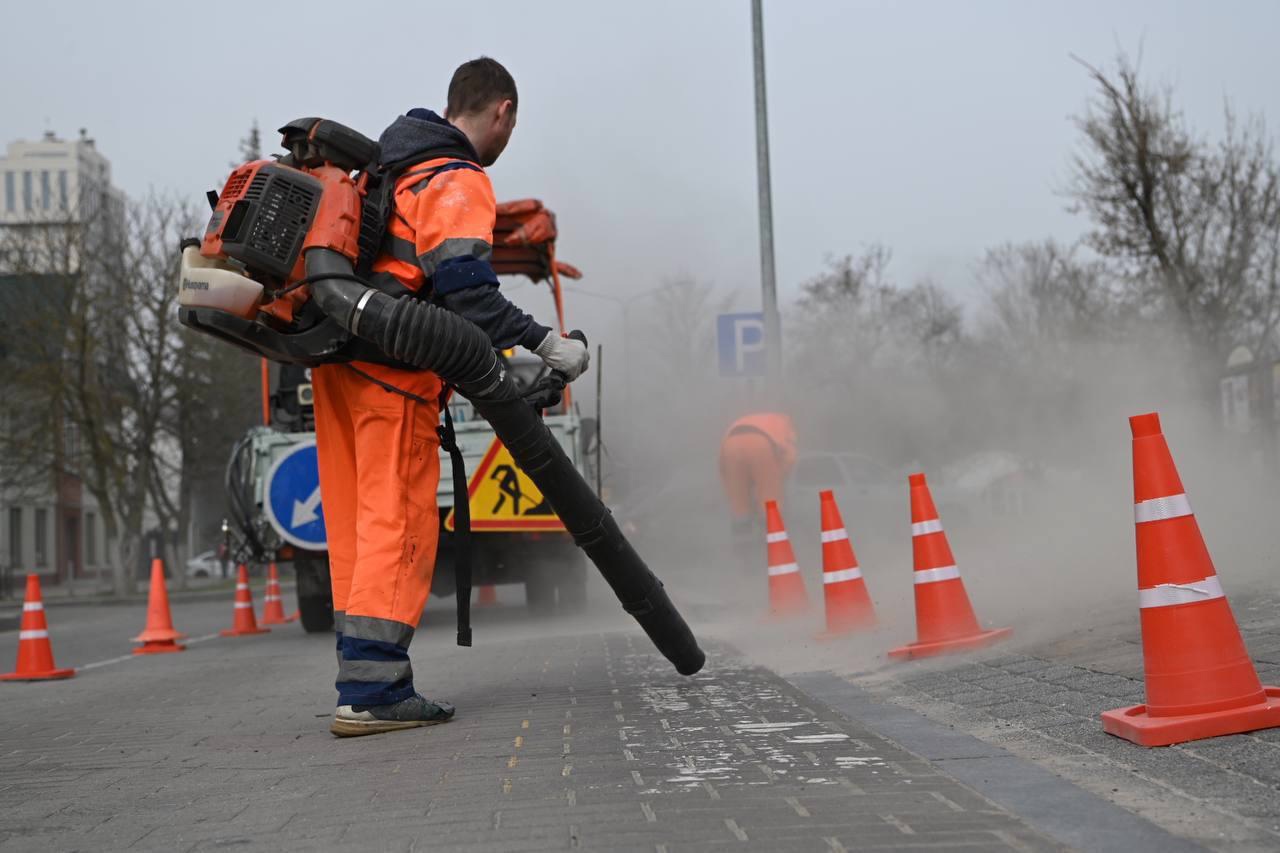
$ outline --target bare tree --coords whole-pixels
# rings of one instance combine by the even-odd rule
[[[29,344],[7,358],[5,392],[17,428],[0,430],[10,485],[21,476],[36,484],[69,471],[78,474],[98,505],[112,555],[116,592],[131,590],[145,531],[155,525],[169,542],[190,523],[193,492],[226,457],[232,437],[252,415],[253,359],[183,330],[177,319],[178,242],[193,232],[196,215],[186,204],[154,195],[118,210],[92,209],[83,216],[0,232],[0,256],[12,287],[5,287],[10,314],[29,331]],[[173,565],[181,563],[181,551],[165,554]]]
[[[905,461],[921,446],[939,447],[926,434],[928,425],[940,421],[944,397],[938,390],[946,386],[954,358],[964,344],[961,307],[934,284],[923,282],[905,288],[894,283],[889,272],[891,253],[884,246],[872,245],[859,254],[832,260],[827,270],[802,285],[802,297],[788,314],[789,374],[788,392],[795,410],[821,413],[809,426],[810,441],[838,448],[856,440],[864,451],[873,445],[888,458]]]
[[[1121,329],[1137,307],[1126,302],[1121,289],[1099,259],[1082,259],[1078,247],[1065,247],[1049,239],[1040,243],[1008,244],[989,250],[977,270],[977,278],[985,292],[987,310],[982,329],[983,337],[1011,351],[1050,355],[1059,361],[1070,349],[1082,343],[1111,336]]]
[[[231,164],[232,168],[237,167],[243,163],[262,159],[261,136],[258,121],[254,119],[247,135],[240,140],[239,152],[240,160]]]
[[[870,245],[860,256],[848,255],[829,262],[829,269],[804,284],[792,321],[797,334],[793,335],[795,353],[800,362],[821,373],[849,378],[874,367],[938,366],[948,358],[962,336],[962,313],[958,304],[937,286],[927,281],[902,289],[887,274],[892,252],[880,245]]]
[[[1186,126],[1168,91],[1143,86],[1137,66],[1121,55],[1113,76],[1085,64],[1099,92],[1077,123],[1084,136],[1084,150],[1076,159],[1072,195],[1095,223],[1088,244],[1119,267],[1134,294],[1149,309],[1174,317],[1210,372],[1218,370],[1232,347],[1243,342],[1256,350],[1271,348],[1280,306],[1280,176],[1262,120],[1237,121],[1228,104],[1224,137],[1214,146],[1198,140]]]

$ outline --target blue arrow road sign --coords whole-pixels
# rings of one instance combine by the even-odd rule
[[[767,369],[764,318],[762,313],[735,313],[717,315],[717,347],[720,375],[728,377],[749,377],[766,375]]]
[[[316,446],[314,440],[296,445],[276,460],[267,474],[264,486],[265,497],[264,506],[269,522],[286,541],[298,547],[311,550],[327,550],[327,538],[321,503]]]

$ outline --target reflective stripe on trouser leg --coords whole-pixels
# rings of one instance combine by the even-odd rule
[[[347,614],[344,618],[344,629],[342,634],[338,678],[336,684],[339,694],[338,705],[381,705],[394,703],[415,695],[408,651],[414,632],[413,626],[389,620]]]

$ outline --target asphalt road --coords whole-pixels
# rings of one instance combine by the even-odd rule
[[[336,740],[326,731],[334,700],[332,640],[289,625],[253,638],[212,637],[231,621],[230,601],[175,601],[174,622],[194,639],[186,653],[136,658],[127,653],[144,615],[140,606],[50,607],[49,618],[59,665],[82,668],[69,682],[0,686],[0,850],[331,850],[843,850],[960,849],[964,850],[1201,850],[1189,837],[1222,849],[1274,849],[1257,805],[1234,833],[1207,837],[1140,796],[1145,784],[1179,785],[1178,760],[1205,749],[1139,750],[1096,732],[1115,755],[1160,754],[1174,760],[1164,779],[1149,768],[1127,801],[1066,772],[1048,751],[1037,754],[946,717],[928,688],[1012,668],[1029,674],[1039,656],[1005,651],[930,667],[841,673],[839,666],[782,676],[721,639],[715,610],[694,607],[690,614],[712,652],[707,670],[692,679],[680,678],[608,601],[576,620],[540,622],[525,617],[518,589],[504,587],[500,606],[477,611],[475,648],[455,648],[448,603],[434,603],[412,649],[420,690],[458,703],[458,717],[445,726],[351,740]],[[1239,786],[1250,768],[1266,764],[1247,754],[1212,746],[1219,768]],[[0,633],[0,663],[13,660],[16,632]],[[986,677],[987,689],[1000,690],[1005,682]]]

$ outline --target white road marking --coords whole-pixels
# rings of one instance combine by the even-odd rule
[[[87,664],[76,668],[80,670],[88,670],[109,665],[126,661],[138,659],[145,656],[139,655],[134,655],[133,653]],[[217,632],[210,634],[188,639],[181,641],[185,645],[192,645],[218,638]]]

